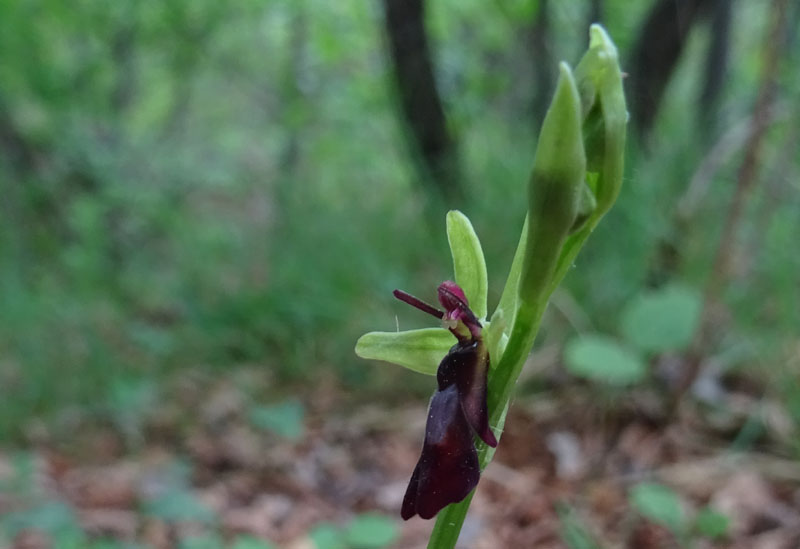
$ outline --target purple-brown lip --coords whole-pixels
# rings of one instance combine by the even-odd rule
[[[473,433],[491,447],[496,447],[497,441],[489,425],[487,402],[487,377],[489,366],[489,355],[482,339],[481,324],[469,307],[467,299],[462,289],[452,281],[446,281],[438,287],[438,298],[445,311],[440,310],[403,291],[395,290],[394,295],[399,299],[431,315],[452,323],[448,327],[458,341],[441,361],[437,371],[437,389],[430,403],[422,452],[411,478],[403,501],[401,516],[406,520],[417,514],[424,519],[432,518],[445,506],[462,500],[474,489],[481,477],[477,453],[473,440]]]

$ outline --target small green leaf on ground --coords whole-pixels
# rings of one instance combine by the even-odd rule
[[[46,532],[53,536],[65,536],[74,532],[81,532],[77,516],[72,508],[64,502],[52,501],[23,511],[13,511],[0,516],[0,531],[6,534],[9,538],[13,538],[20,532],[27,529],[34,529]]]
[[[343,535],[339,528],[332,524],[328,523],[320,523],[310,531],[309,536],[313,542],[315,549],[347,549],[343,537]]]
[[[359,549],[377,549],[388,546],[399,536],[399,529],[396,521],[383,515],[371,514],[363,514],[356,516],[346,528],[345,533],[348,544],[353,547]]]
[[[231,546],[231,549],[274,549],[274,545],[266,541],[260,540],[251,536],[240,536],[236,538]]]
[[[705,507],[697,513],[694,525],[695,529],[700,535],[714,539],[722,538],[726,536],[730,525],[730,518],[724,514],[709,507]]]
[[[698,325],[702,304],[700,294],[692,289],[679,286],[671,286],[660,290],[642,293],[631,301],[622,313],[621,330],[626,339],[642,351],[657,353],[684,349],[690,344]]]
[[[560,530],[560,536],[565,545],[570,549],[599,549],[599,545],[594,540],[577,514],[567,506],[563,505],[559,506]]]
[[[642,482],[632,488],[629,495],[631,505],[643,516],[649,520],[667,527],[675,533],[683,532],[684,526],[684,514],[679,496],[671,489],[661,484],[646,482]]]
[[[572,340],[566,346],[564,357],[567,370],[574,375],[615,385],[624,385],[638,382],[645,376],[646,370],[644,361],[634,352],[626,348],[610,337],[599,335],[585,335]]]
[[[304,424],[305,411],[301,402],[296,399],[291,399],[282,403],[269,406],[255,406],[250,409],[250,421],[255,427],[271,431],[279,435],[292,440],[296,440],[302,437],[305,431]]]
[[[184,539],[180,542],[179,549],[223,549],[225,545],[221,538],[215,534],[207,534],[205,535],[194,536]]]
[[[216,518],[214,512],[196,498],[191,492],[180,490],[168,492],[145,503],[142,509],[146,514],[170,522],[191,522],[212,523]]]

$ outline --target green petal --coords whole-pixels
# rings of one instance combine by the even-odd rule
[[[364,335],[357,341],[355,352],[361,358],[391,362],[423,374],[434,375],[441,360],[455,343],[455,339],[449,331],[442,328],[425,328],[423,329],[394,332],[371,332]]]
[[[446,216],[447,234],[454,265],[455,281],[464,291],[469,302],[469,306],[478,318],[485,318],[487,314],[487,303],[488,285],[486,265],[480,242],[469,219],[462,212],[452,209]]]

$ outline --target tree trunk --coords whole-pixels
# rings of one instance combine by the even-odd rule
[[[603,23],[604,17],[604,4],[603,0],[590,0],[589,5],[588,19],[588,23],[587,28],[592,24],[597,23]]]
[[[642,133],[647,133],[653,124],[664,92],[684,48],[690,30],[703,8],[710,4],[711,0],[657,0],[640,29],[632,55],[629,84],[632,121]]]
[[[408,132],[408,139],[421,180],[428,187],[433,187],[438,195],[450,204],[460,202],[463,197],[463,191],[460,182],[455,141],[448,131],[443,106],[435,84],[433,64],[424,25],[424,0],[384,0],[385,20],[388,42],[401,109]]]
[[[550,36],[549,2],[545,0],[540,0],[535,19],[532,23],[529,33],[529,44],[534,68],[533,72],[535,80],[534,84],[535,88],[532,107],[535,115],[535,120],[538,124],[543,120],[551,99],[554,87],[553,77],[554,73],[552,57],[549,50]]]
[[[699,100],[700,115],[697,119],[701,130],[708,131],[713,130],[717,103],[727,71],[729,59],[730,29],[733,6],[733,0],[714,0],[713,10],[710,21],[711,29],[706,61],[703,88]]]

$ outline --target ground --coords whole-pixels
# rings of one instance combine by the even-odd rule
[[[74,437],[60,437],[56,431],[32,434],[26,451],[0,449],[0,510],[12,548],[52,547],[51,527],[24,520],[54,501],[73,512],[87,540],[103,538],[148,544],[156,548],[180,547],[180,541],[212,531],[216,540],[232,540],[247,534],[286,549],[313,549],[320,525],[343,525],[362,513],[378,513],[397,521],[398,534],[391,548],[424,548],[434,521],[399,520],[399,506],[422,443],[426,402],[352,404],[343,388],[325,382],[300,398],[305,403],[304,430],[297,438],[278,435],[249,421],[247,397],[233,382],[180,383],[170,389],[174,397],[156,407],[138,432],[124,432],[117,424],[94,421],[78,428]],[[779,407],[743,392],[727,392],[725,407],[710,408],[688,400],[666,417],[655,393],[646,390],[600,395],[593,386],[564,386],[516,399],[495,459],[484,473],[463,530],[460,547],[480,549],[531,547],[604,547],[659,548],[663,547],[800,548],[800,462],[790,457],[793,428]],[[640,486],[653,487],[667,486],[667,498],[652,512],[634,495]],[[708,508],[724,518],[715,538],[713,526],[696,524]],[[28,486],[14,485],[23,454],[31,465]],[[761,420],[756,431],[747,425],[755,410]],[[678,502],[676,522],[670,520],[671,496]]]

